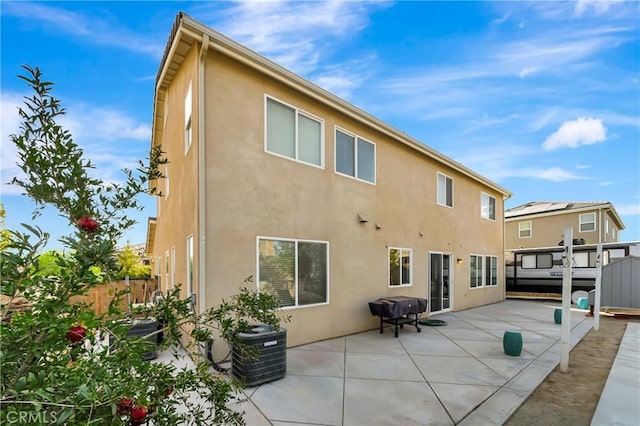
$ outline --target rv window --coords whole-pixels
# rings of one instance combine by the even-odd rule
[[[610,249],[611,250],[608,250],[610,259],[619,258],[625,257],[625,250],[623,249]]]
[[[546,253],[542,254],[523,255],[521,265],[522,269],[548,269],[552,268],[553,263],[553,259],[552,254]]]
[[[589,265],[589,259],[588,252],[582,252],[578,253],[573,253],[573,267],[582,268],[588,267]]]
[[[537,268],[540,269],[547,269],[552,268],[553,264],[553,258],[551,254],[547,254],[541,254],[537,255]]]

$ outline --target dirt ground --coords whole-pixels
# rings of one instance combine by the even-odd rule
[[[640,322],[638,317],[601,317],[599,331],[590,330],[569,354],[569,373],[561,373],[558,366],[530,396],[505,424],[509,426],[530,425],[550,425],[577,426],[590,425],[591,421],[628,322]]]

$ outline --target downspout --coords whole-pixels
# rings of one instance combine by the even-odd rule
[[[199,55],[198,74],[198,238],[199,242],[198,253],[198,265],[199,273],[198,277],[199,289],[198,312],[203,313],[206,309],[206,288],[205,284],[206,272],[206,210],[205,147],[206,142],[205,123],[205,61],[209,46],[209,36],[203,33],[202,40],[202,44]]]

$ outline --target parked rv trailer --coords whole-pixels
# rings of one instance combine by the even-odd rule
[[[544,292],[561,292],[562,287],[564,246],[559,246],[553,247],[528,248],[508,250],[505,255],[505,268],[507,291]],[[573,256],[571,260],[572,270],[572,291],[579,290],[589,291],[595,287],[596,244],[573,245]],[[603,266],[616,259],[631,255],[640,256],[640,242],[603,243]]]

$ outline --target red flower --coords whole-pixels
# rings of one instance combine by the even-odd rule
[[[117,413],[120,414],[126,414],[130,413],[131,409],[133,406],[133,400],[130,398],[124,397],[118,404]]]
[[[147,416],[147,408],[143,406],[135,406],[131,409],[130,416],[131,424],[136,425],[140,424],[144,422]]]
[[[99,227],[99,225],[97,221],[90,217],[86,216],[84,216],[79,219],[78,218],[77,225],[79,229],[88,233],[92,233],[96,231]]]
[[[78,343],[84,339],[86,334],[86,329],[81,326],[78,325],[70,327],[65,336],[72,344]]]

